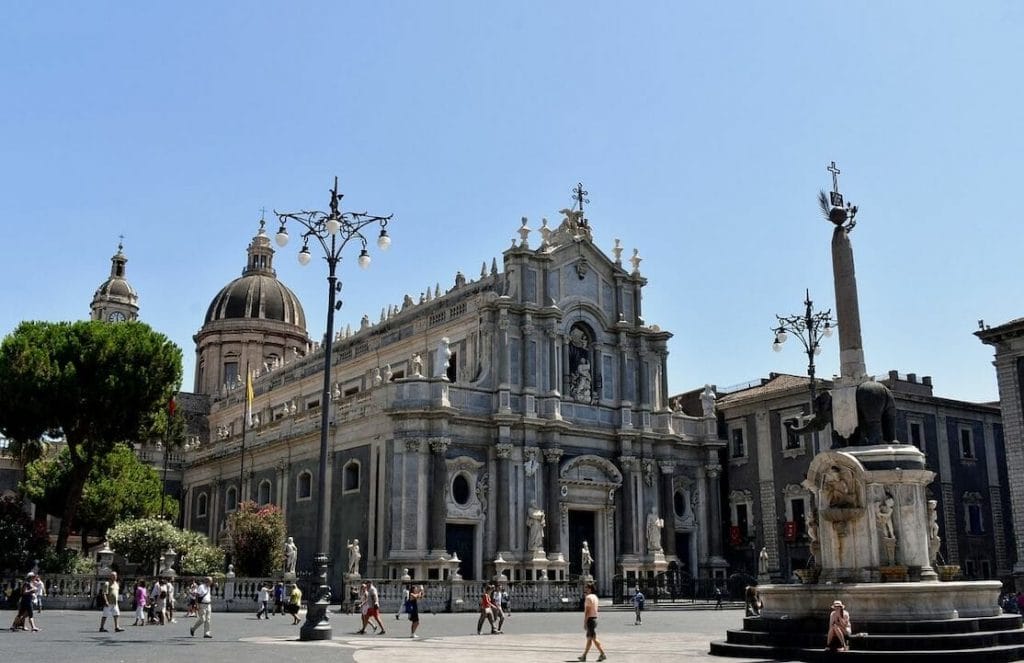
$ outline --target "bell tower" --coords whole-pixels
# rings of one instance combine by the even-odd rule
[[[131,321],[138,320],[138,294],[125,277],[125,271],[127,259],[123,251],[123,237],[118,245],[117,252],[112,256],[110,276],[95,291],[90,308],[90,319],[112,322]]]

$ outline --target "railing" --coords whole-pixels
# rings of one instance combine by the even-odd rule
[[[382,613],[398,613],[403,600],[405,588],[410,584],[423,585],[425,595],[419,604],[422,612],[476,612],[486,583],[482,581],[438,580],[373,580],[379,594]],[[577,609],[583,596],[578,582],[524,581],[504,583],[511,610],[530,611],[556,611]],[[43,599],[44,606],[53,609],[84,610],[94,609],[96,594],[108,577],[104,575],[52,575],[43,577],[46,590]],[[273,586],[279,578],[222,577],[215,578],[211,593],[214,611],[241,612],[256,610],[255,600],[261,584],[267,583]],[[121,590],[119,603],[123,610],[130,607],[138,578],[145,578],[147,590],[151,587],[154,576],[120,576]],[[345,612],[358,610],[357,583],[333,592],[332,602]],[[173,579],[176,610],[186,610],[188,601],[188,589],[195,576],[180,576]],[[295,580],[307,601],[315,596],[316,577],[306,575]],[[5,584],[17,583],[18,579],[9,579]]]

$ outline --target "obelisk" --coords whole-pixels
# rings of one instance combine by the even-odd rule
[[[833,161],[828,168],[833,178],[833,188],[827,200],[823,191],[820,198],[823,210],[835,227],[832,240],[832,258],[840,353],[840,376],[832,388],[832,423],[834,431],[844,438],[849,438],[857,427],[856,387],[867,379],[859,316],[859,309],[853,252],[849,234],[855,225],[856,206],[844,203],[843,197],[838,188],[838,169]]]

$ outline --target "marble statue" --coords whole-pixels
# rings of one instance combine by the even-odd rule
[[[284,545],[284,569],[285,573],[295,573],[297,557],[297,547],[293,540],[293,537],[288,536]]]
[[[582,545],[581,556],[581,569],[582,575],[587,576],[591,575],[592,566],[594,561],[590,551],[588,542],[584,540]]]
[[[359,565],[361,558],[359,543],[359,539],[353,539],[347,543],[348,555],[348,574],[353,575],[358,575]]]
[[[646,531],[648,548],[650,552],[661,552],[663,549],[661,541],[661,531],[664,526],[664,520],[658,516],[656,509],[652,507],[651,512],[648,514],[646,524]]]
[[[423,366],[421,357],[417,352],[412,359],[412,375],[416,377],[422,377],[422,368]]]
[[[769,555],[767,549],[767,547],[763,547],[759,554],[758,569],[759,575],[767,575],[769,571]]]
[[[877,520],[879,530],[883,538],[888,539],[895,539],[895,534],[892,522],[894,500],[892,496],[886,494],[885,498],[878,503]]]
[[[822,489],[825,496],[827,505],[832,508],[857,507],[857,502],[855,489],[850,470],[834,465],[825,472],[822,484]]]
[[[537,506],[536,502],[531,502],[528,512],[528,517],[527,521],[528,529],[528,550],[533,551],[538,551],[543,549],[543,532],[546,522],[544,511]]]
[[[715,417],[716,396],[710,384],[706,384],[704,389],[700,396],[702,408],[702,415],[705,417]]]
[[[928,500],[927,505],[929,536],[929,540],[928,544],[929,550],[929,558],[933,566],[936,564],[941,543],[941,539],[939,535],[939,526],[937,520],[937,500]]]
[[[435,358],[435,369],[432,377],[437,378],[446,378],[452,352],[449,346],[449,337],[442,337],[439,342]]]
[[[810,542],[812,545],[818,541],[818,525],[813,513],[805,513],[804,517],[806,529],[806,533]]]

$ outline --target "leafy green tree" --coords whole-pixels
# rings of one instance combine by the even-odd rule
[[[228,518],[228,529],[232,539],[234,555],[233,562],[237,574],[248,577],[263,577],[271,575],[282,568],[284,559],[283,546],[285,535],[285,523],[283,513],[279,507],[272,505],[261,506],[252,501],[244,501]]]
[[[182,573],[198,575],[212,574],[223,569],[224,553],[218,548],[210,544],[206,537],[196,532],[182,531],[165,520],[153,517],[128,520],[118,523],[107,531],[107,540],[110,547],[133,563],[139,564],[140,568],[148,570],[157,568],[162,560],[162,553],[170,547],[179,553],[179,566]]]
[[[163,485],[158,472],[139,460],[132,448],[125,444],[118,444],[93,465],[83,490],[81,504],[74,523],[81,532],[83,553],[88,551],[87,534],[93,531],[101,535],[116,522],[127,519],[159,515],[164,501],[164,512],[172,522],[177,519],[178,505],[177,500],[163,500]],[[42,458],[31,463],[25,468],[25,478],[21,485],[22,492],[41,509],[50,515],[61,516],[73,469],[68,448],[63,448],[57,455]]]
[[[42,559],[49,545],[49,540],[44,523],[33,521],[24,510],[23,501],[10,497],[5,497],[0,500],[0,570],[18,574],[30,568],[36,559]]]
[[[164,336],[139,321],[114,324],[97,321],[74,322],[24,322],[0,344],[0,433],[24,445],[45,436],[64,437],[68,448],[71,468],[56,546],[59,551],[65,549],[70,526],[80,506],[86,481],[93,466],[119,442],[136,439],[156,412],[165,407],[181,382],[182,351]]]

